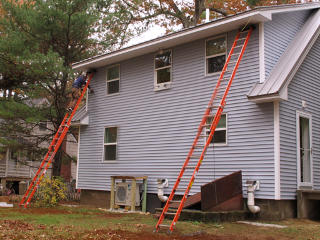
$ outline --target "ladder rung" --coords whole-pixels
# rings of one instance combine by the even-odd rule
[[[163,224],[159,224],[159,227],[165,227],[170,228],[170,225]]]
[[[218,108],[222,106],[220,105],[213,105],[211,106],[207,106],[207,108],[212,108],[210,109],[214,108]]]
[[[236,41],[246,40],[248,38],[246,37],[244,38],[240,38]]]
[[[235,46],[234,49],[238,48],[242,48],[244,46],[242,45],[237,45],[239,46]]]
[[[238,60],[236,61],[231,61],[227,64],[233,64],[238,62]]]
[[[201,135],[198,137],[209,137],[209,135]]]
[[[170,203],[180,203],[182,201],[180,200],[171,200]]]
[[[186,166],[185,169],[195,169],[197,167],[195,166]],[[180,178],[180,180],[181,180],[181,179]]]
[[[194,146],[194,149],[200,149],[201,147],[201,149],[205,146],[203,145],[198,145]]]
[[[165,212],[166,215],[176,215],[176,213],[169,212]]]

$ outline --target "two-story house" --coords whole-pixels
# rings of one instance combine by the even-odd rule
[[[297,189],[320,190],[320,57],[320,3],[311,3],[265,7],[261,7],[177,32],[116,51],[91,58],[74,64],[72,68],[79,70],[98,69],[91,83],[95,93],[90,95],[87,104],[87,109],[82,109],[75,121],[80,125],[77,185],[82,191],[82,200],[109,207],[110,191],[110,175],[148,175],[148,209],[157,201],[157,178],[166,178],[169,182],[169,188],[165,189],[165,194],[169,194],[190,148],[209,100],[238,30],[249,25],[255,26],[227,98],[227,103],[214,137],[214,143],[209,148],[191,191],[195,193],[200,191],[200,186],[235,171],[242,170],[244,186],[247,180],[256,180],[260,182],[260,190],[255,192],[257,203],[261,205],[261,212],[267,212],[283,217],[295,217]],[[243,193],[247,197],[246,187]]]

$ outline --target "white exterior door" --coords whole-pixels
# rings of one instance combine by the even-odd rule
[[[303,113],[301,112],[297,112],[297,172],[297,178],[298,188],[303,187],[312,187],[313,181],[312,153],[312,119],[310,114]]]

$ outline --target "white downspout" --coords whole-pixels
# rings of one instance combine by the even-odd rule
[[[254,193],[255,190],[259,189],[259,182],[257,181],[247,181],[248,186],[247,195],[248,193],[248,198],[247,203],[249,211],[255,214],[256,213],[260,212],[260,208],[259,206],[255,206]]]
[[[167,196],[164,196],[164,192],[163,188],[166,187],[168,187],[168,179],[158,179],[158,198],[161,200],[159,201],[166,202],[168,198]]]

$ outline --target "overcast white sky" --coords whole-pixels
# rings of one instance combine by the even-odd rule
[[[130,40],[126,46],[130,46],[133,45],[149,40],[159,37],[165,34],[165,29],[159,26],[152,26],[154,27],[150,27],[150,29],[139,36],[136,37]]]

